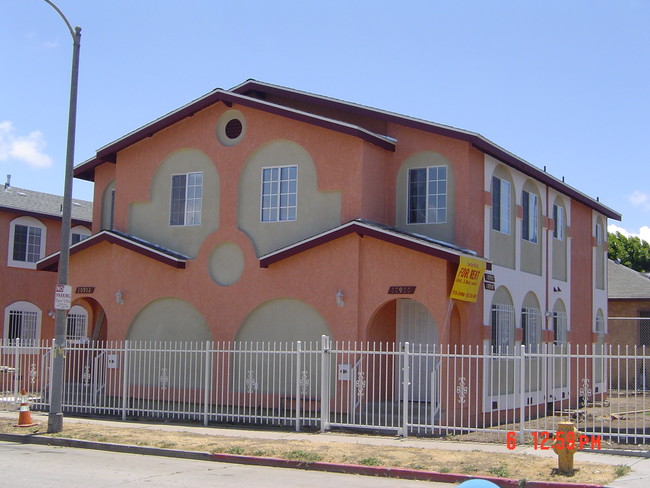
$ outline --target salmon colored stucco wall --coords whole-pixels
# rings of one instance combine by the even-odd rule
[[[390,124],[388,134],[398,140],[395,152],[386,173],[386,186],[385,197],[388,203],[388,216],[392,226],[395,222],[397,174],[402,164],[414,154],[425,151],[437,152],[447,159],[452,167],[455,182],[454,221],[454,244],[478,251],[483,249],[483,215],[484,209],[483,172],[484,157],[482,153],[463,141],[394,124]]]
[[[150,184],[160,165],[170,154],[181,148],[192,148],[203,152],[212,160],[219,174],[220,219],[218,229],[204,240],[195,259],[188,260],[186,270],[177,270],[122,248],[103,243],[72,256],[71,279],[84,281],[78,286],[96,286],[94,298],[106,308],[109,324],[109,339],[123,339],[133,318],[151,301],[161,297],[176,297],[189,302],[203,313],[217,340],[233,340],[239,326],[258,305],[276,298],[291,298],[301,300],[315,308],[329,324],[337,340],[369,340],[368,327],[378,310],[399,297],[386,294],[392,285],[418,285],[415,295],[409,297],[425,304],[438,324],[441,341],[447,341],[451,332],[445,325],[450,304],[448,294],[457,267],[448,262],[374,239],[347,236],[261,269],[253,244],[245,233],[238,229],[238,180],[244,166],[254,151],[269,141],[284,139],[299,143],[313,159],[318,174],[318,191],[341,193],[341,223],[360,218],[389,225],[395,224],[397,174],[402,163],[416,152],[435,151],[445,157],[453,167],[456,188],[455,211],[457,244],[479,250],[483,248],[483,155],[465,142],[389,123],[388,134],[398,140],[395,152],[389,151],[355,137],[242,106],[231,107],[242,113],[246,121],[246,132],[241,142],[232,146],[221,145],[215,131],[220,115],[232,108],[218,103],[119,152],[116,164],[106,163],[95,169],[95,202],[101,202],[106,186],[116,180],[114,229],[137,233],[137,229],[128,229],[129,204],[150,201]],[[218,286],[209,275],[208,264],[211,252],[222,242],[234,242],[244,253],[245,268],[241,278],[231,286]],[[454,316],[466,329],[454,331],[455,341],[477,337],[466,327],[468,323],[482,324],[482,295],[476,304],[458,304]],[[334,297],[339,288],[344,292],[346,306],[337,308]],[[118,289],[122,291],[125,303],[117,307],[114,296]],[[100,205],[95,205],[95,232],[101,215]]]
[[[48,316],[47,312],[54,309],[54,294],[57,277],[55,273],[44,273],[36,270],[6,266],[9,249],[9,239],[10,225],[13,220],[22,216],[24,214],[1,211],[0,216],[0,258],[4,263],[0,280],[0,322],[2,326],[1,331],[5,330],[4,318],[6,307],[18,301],[30,302],[40,308],[42,313],[41,324],[41,338],[49,338],[54,336],[54,320]],[[41,216],[33,216],[47,228],[44,257],[57,251],[60,245],[60,232],[61,224],[60,220]]]
[[[71,281],[79,286],[96,286],[91,296],[104,307],[107,315],[109,340],[125,339],[130,324],[139,311],[153,300],[163,297],[176,297],[193,305],[203,314],[212,331],[214,340],[232,340],[249,313],[261,304],[277,298],[293,298],[311,305],[327,322],[335,340],[378,340],[368,334],[368,328],[375,314],[388,302],[401,298],[411,298],[422,302],[434,316],[441,341],[446,342],[450,331],[445,325],[450,283],[453,278],[452,267],[446,261],[372,238],[348,235],[273,264],[265,269],[260,267],[252,247],[244,234],[236,230],[216,232],[208,239],[197,259],[188,262],[187,270],[178,270],[129,250],[104,242],[72,256]],[[230,286],[220,286],[213,282],[206,270],[209,251],[213,244],[223,241],[235,242],[241,246],[245,256],[245,269],[240,281]],[[394,285],[416,286],[416,293],[408,296],[388,295],[388,288]],[[341,309],[336,305],[335,294],[339,289],[343,292],[345,304]],[[124,305],[116,304],[114,294],[118,289],[123,293]]]
[[[593,343],[592,326],[594,320],[593,311],[593,289],[594,285],[592,268],[593,263],[592,211],[583,205],[572,200],[571,205],[571,225],[570,229],[571,245],[571,274],[572,278],[571,295],[571,316],[570,320],[571,326],[570,341],[577,344],[589,344]]]
[[[342,222],[363,216],[360,192],[362,177],[361,165],[364,143],[357,138],[245,107],[236,107],[244,115],[247,125],[246,135],[238,145],[224,146],[219,143],[215,133],[218,117],[229,108],[220,103],[201,111],[186,119],[118,153],[116,188],[115,229],[127,231],[128,205],[134,202],[150,201],[150,183],[161,162],[171,153],[180,148],[193,148],[204,152],[215,164],[222,183],[220,190],[221,207],[220,226],[227,227],[237,225],[237,183],[243,167],[252,153],[265,143],[277,139],[287,139],[296,142],[305,148],[314,160],[318,173],[318,191],[340,191],[343,197],[341,214]],[[97,185],[94,198],[100,198],[101,185]]]
[[[391,191],[387,189],[391,187],[391,167],[396,165],[393,161],[395,155],[376,146],[367,143],[363,148],[362,163],[359,169],[359,179],[361,186],[359,193],[361,200],[361,214],[362,218],[378,223],[395,224],[391,218],[394,200],[390,198]]]
[[[96,168],[94,174],[94,194],[93,217],[92,230],[93,234],[101,231],[103,222],[102,223],[103,200],[105,191],[109,184],[115,179],[116,169],[116,165],[112,163],[104,163]],[[116,199],[121,196],[117,191],[116,193]]]

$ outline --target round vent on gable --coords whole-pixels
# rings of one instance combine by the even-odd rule
[[[219,119],[217,126],[217,137],[221,144],[228,146],[233,146],[240,142],[244,137],[246,130],[246,123],[243,115],[240,111],[232,109],[225,112]]]
[[[236,119],[231,119],[226,125],[225,129],[225,133],[228,138],[232,140],[237,139],[241,135],[243,130],[243,126],[240,120]]]

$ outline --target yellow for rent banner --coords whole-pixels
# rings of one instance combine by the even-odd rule
[[[486,267],[485,261],[468,257],[461,256],[459,265],[453,286],[451,291],[450,298],[460,300],[472,302],[476,302],[478,294],[479,288],[481,284]]]

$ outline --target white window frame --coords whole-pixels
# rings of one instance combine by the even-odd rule
[[[298,193],[298,165],[285,165],[280,166],[265,167],[261,169],[260,208],[260,222],[270,222],[297,221]]]
[[[83,226],[76,226],[71,229],[70,236],[70,245],[73,245],[91,236],[91,231],[87,228]],[[76,243],[75,241],[76,238]]]
[[[42,313],[41,310],[35,305],[29,302],[19,301],[11,304],[5,308],[3,338],[7,341],[11,342],[20,339],[20,344],[34,346],[40,341]],[[11,337],[15,335],[11,333],[12,323],[20,319],[20,337]],[[27,325],[22,322],[27,320]]]
[[[493,176],[492,179],[492,229],[505,234],[510,235],[511,231],[511,185],[509,181]],[[506,196],[505,200],[503,197],[504,193]]]
[[[594,321],[593,332],[599,334],[607,334],[606,322],[602,309],[598,309],[595,315]]]
[[[554,338],[554,345],[564,345],[568,344],[568,325],[567,316],[566,312],[562,311],[554,311],[552,315],[552,323]]]
[[[515,314],[513,305],[499,304],[493,304],[491,308],[491,324],[492,334],[491,342],[493,354],[505,355],[512,354],[514,351]]]
[[[527,348],[528,352],[537,352],[541,343],[542,333],[542,318],[541,311],[535,308],[523,307],[521,317],[521,323],[523,331],[523,339],[522,344],[528,347]]]
[[[596,241],[598,246],[602,245],[603,241],[603,227],[598,221],[595,225],[595,233]]]
[[[203,186],[203,172],[191,172],[171,175],[169,224],[171,227],[194,226],[201,225]],[[185,177],[184,185],[178,185],[177,190],[183,189],[183,194],[181,198],[176,198],[174,184],[175,178]],[[175,209],[175,202],[178,202],[178,206],[183,208]],[[200,183],[194,180],[200,176]],[[198,197],[196,194],[198,187]]]
[[[32,217],[22,216],[11,221],[10,225],[8,246],[7,265],[11,267],[14,267],[30,269],[36,269],[36,262],[44,257],[47,237],[47,227],[40,221]],[[24,226],[28,228],[28,236],[31,229],[39,229],[40,231],[38,256],[35,261],[14,259],[14,248],[15,232],[17,226]]]
[[[408,170],[407,185],[407,224],[438,224],[447,222],[448,198],[448,167],[444,165],[413,168]],[[413,195],[413,186],[412,175],[417,171],[425,171],[425,190],[423,194]],[[420,198],[424,196],[424,205],[422,209],[418,204],[417,208],[412,207],[413,198]],[[413,211],[419,215],[415,219],[411,219]],[[444,172],[444,176],[440,175]]]
[[[553,204],[553,218],[554,222],[553,237],[563,242],[564,238],[564,209],[561,205]]]
[[[77,305],[72,306],[67,315],[66,326],[66,337],[69,342],[76,343],[86,342],[88,338],[88,312],[84,307]],[[74,329],[71,334],[71,328]]]
[[[522,194],[523,220],[522,218],[522,239],[532,243],[538,243],[538,227],[539,223],[538,212],[538,197],[536,194],[528,192],[524,190]]]

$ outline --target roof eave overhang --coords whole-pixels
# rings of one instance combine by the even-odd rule
[[[236,104],[261,110],[298,121],[308,123],[356,137],[388,151],[395,151],[395,141],[381,135],[375,134],[360,127],[271,103],[220,89],[216,89],[208,94],[148,124],[101,148],[97,151],[96,156],[74,167],[74,177],[89,181],[94,181],[94,169],[104,163],[116,163],[118,152],[138,142],[154,135],[158,132],[218,102],[222,102],[231,106]]]
[[[0,206],[0,211],[5,211],[11,213],[18,214],[22,216],[30,216],[36,218],[49,218],[55,220],[62,220],[62,216],[60,215],[43,212],[39,212],[21,209],[19,208],[3,206]],[[92,220],[83,219],[76,217],[71,217],[71,225],[92,225]]]
[[[178,258],[157,250],[138,243],[107,231],[102,231],[70,247],[70,256],[89,248],[102,242],[106,242],[117,245],[159,262],[178,269],[185,269],[187,260]],[[37,270],[54,272],[58,271],[60,252],[57,252],[42,259],[36,263]]]
[[[353,221],[334,229],[322,233],[297,243],[267,254],[260,258],[260,267],[267,268],[272,264],[339,238],[353,233],[363,237],[368,236],[412,250],[443,259],[454,264],[459,264],[461,255],[470,255],[427,242],[416,238],[382,229],[357,221]],[[491,263],[486,260],[487,268],[491,270]],[[475,256],[470,256],[479,259],[485,259]]]
[[[635,301],[650,301],[650,296],[646,297],[628,297],[630,296],[624,297],[614,297],[610,296],[609,295],[608,300],[617,301],[624,301],[628,302]],[[630,317],[633,318],[639,318],[637,317]]]
[[[289,95],[296,100],[341,108],[360,115],[378,117],[389,122],[400,124],[408,127],[467,142],[480,151],[487,154],[529,176],[595,210],[609,218],[620,221],[621,214],[593,199],[531,164],[500,147],[477,133],[377,109],[296,90],[290,89],[253,80],[248,80],[232,89],[235,93],[247,93],[251,91],[260,93],[267,92],[278,95]]]

